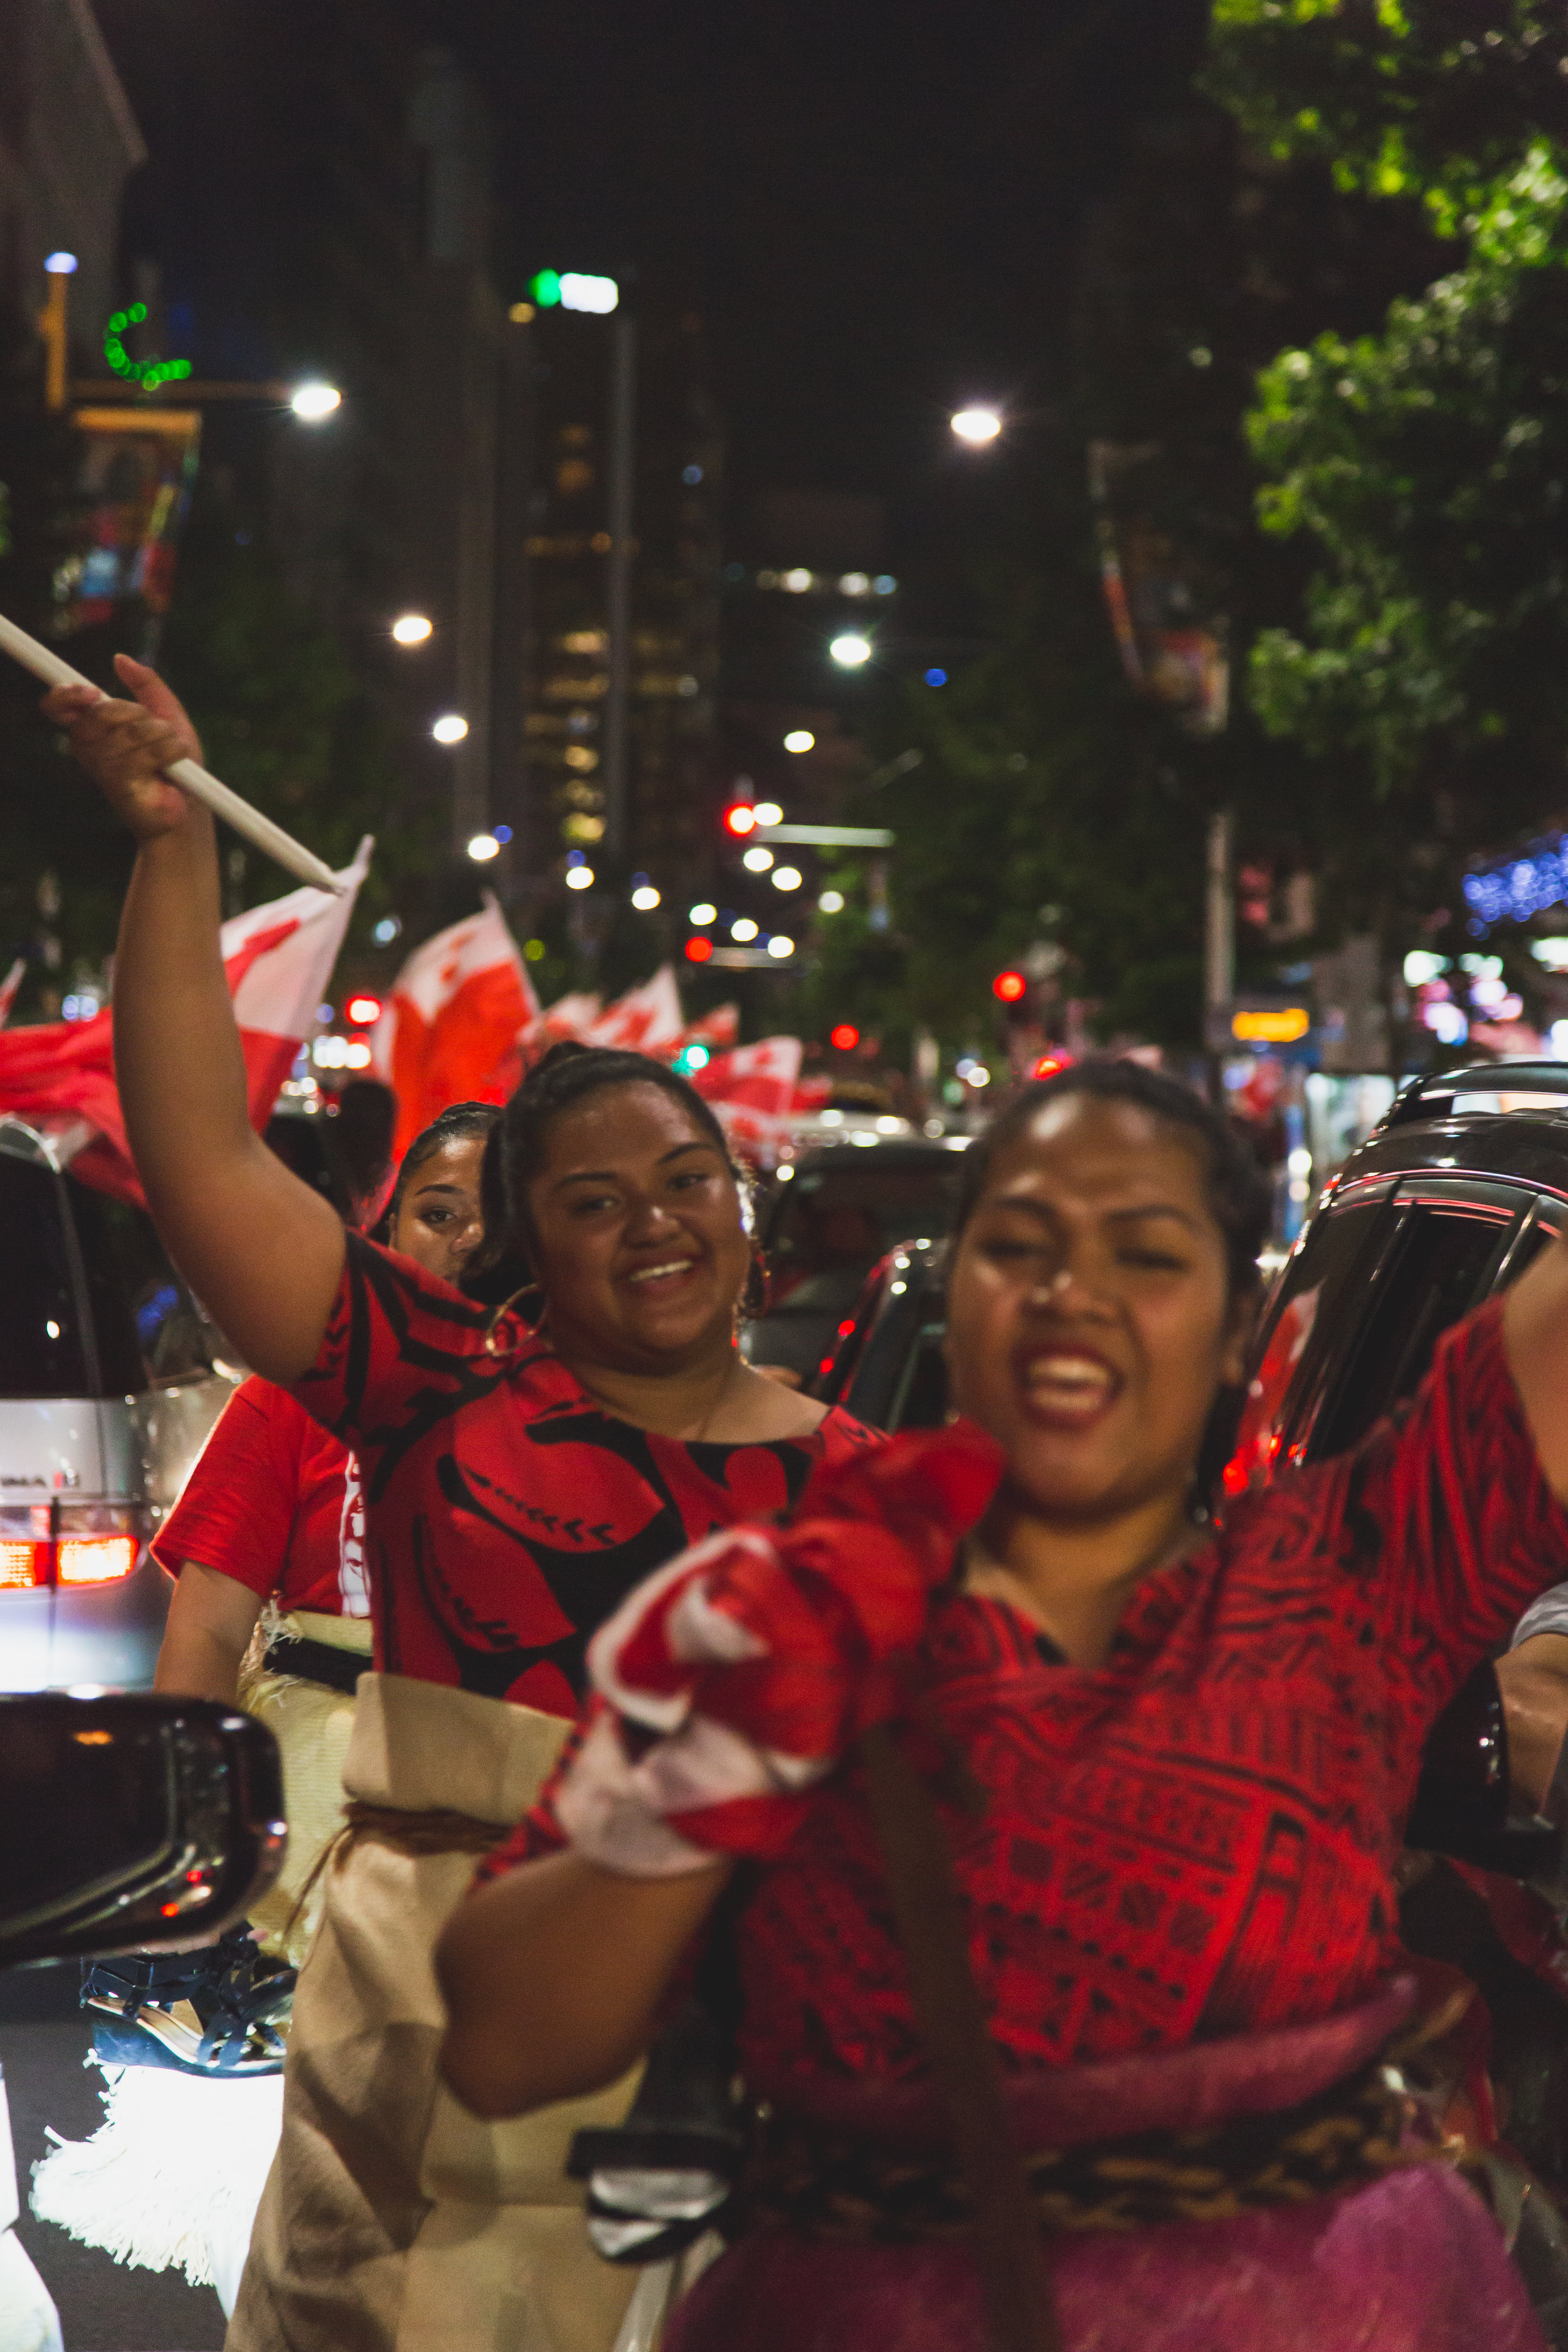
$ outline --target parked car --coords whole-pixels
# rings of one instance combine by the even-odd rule
[[[929,1139],[913,1135],[884,1136],[868,1128],[819,1147],[780,1167],[762,1221],[761,1236],[771,1271],[772,1302],[766,1316],[747,1329],[742,1343],[752,1362],[784,1366],[804,1380],[817,1374],[832,1356],[868,1274],[889,1248],[908,1239],[940,1236],[951,1219],[967,1137]]]
[[[146,1551],[147,1540],[175,1498],[240,1370],[225,1360],[222,1340],[171,1265],[143,1210],[90,1189],[63,1165],[56,1144],[16,1118],[0,1119],[0,1691],[87,1684],[136,1687],[150,1683],[166,1615],[169,1581]]]
[[[149,1974],[148,1949],[218,1936],[276,1879],[287,1843],[279,1756],[271,1733],[247,1716],[211,1702],[120,1695],[45,1694],[0,1697],[0,1969],[46,1959],[87,1958],[133,1950],[132,1973]],[[3,2076],[0,2072],[0,2352],[42,2352],[61,2343],[58,2317],[46,2286],[16,2234],[20,2205]]]

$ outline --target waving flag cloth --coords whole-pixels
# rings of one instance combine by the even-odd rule
[[[367,835],[352,866],[341,872],[342,898],[307,886],[223,925],[220,947],[244,1053],[250,1120],[258,1130],[264,1126],[303,1042],[310,1034],[374,845]],[[127,1141],[113,1069],[112,1006],[85,1023],[33,1025],[0,1032],[0,1114],[14,1113],[50,1134],[77,1175],[100,1190],[144,1205]]]
[[[716,1112],[732,1146],[751,1158],[771,1158],[787,1134],[789,1118],[801,1065],[802,1043],[799,1038],[780,1035],[713,1056],[707,1066],[692,1074],[692,1084]]]
[[[663,1059],[677,1050],[686,1029],[672,965],[665,964],[646,982],[615,1000],[582,1034],[590,1045],[637,1051]]]
[[[711,1051],[733,1046],[738,1040],[740,1011],[738,1003],[731,1002],[720,1005],[688,1026],[679,1042],[681,1045],[704,1045]]]
[[[540,1018],[540,1007],[521,954],[493,894],[486,892],[482,911],[435,935],[409,956],[395,983],[390,1003],[372,1034],[373,1067],[397,1093],[398,1109],[394,1150],[399,1158],[416,1134],[451,1103],[467,1100],[505,1102],[521,1076],[521,1043]]]
[[[4,980],[0,982],[0,1027],[4,1027],[8,1020],[26,970],[25,959],[18,957],[13,962]]]

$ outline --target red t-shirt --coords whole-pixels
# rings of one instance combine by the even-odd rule
[[[359,1476],[353,1458],[341,1442],[321,1428],[287,1391],[254,1377],[236,1391],[216,1425],[178,1502],[153,1541],[153,1555],[174,1575],[187,1559],[220,1570],[265,1598],[276,1595],[280,1608],[363,1618],[370,1612]]]
[[[789,1506],[816,1465],[880,1440],[837,1410],[806,1439],[736,1445],[674,1441],[609,1416],[516,1314],[499,1318],[405,1258],[350,1232],[345,1272],[315,1366],[293,1389],[305,1409],[353,1449],[362,1466],[377,1667],[571,1716],[583,1691],[585,1643],[635,1584],[692,1541],[737,1520],[773,1515]]]
[[[1107,1665],[1089,1671],[1050,1661],[1027,1620],[1001,1601],[949,1588],[932,1604],[924,1647],[925,1704],[986,1793],[983,1818],[945,1813],[969,1923],[969,1956],[1005,2062],[1019,2067],[1098,2059],[1329,2016],[1363,1998],[1399,1963],[1393,1870],[1426,1733],[1444,1706],[1538,1592],[1568,1571],[1568,1516],[1546,1486],[1503,1350],[1498,1301],[1444,1338],[1430,1375],[1405,1412],[1376,1428],[1359,1449],[1241,1498],[1200,1552],[1146,1579],[1132,1594]],[[921,2066],[907,1986],[858,1769],[824,1783],[787,1855],[760,1869],[735,1933],[745,2003],[740,2053],[753,2085],[786,2091],[791,2078],[907,2075]],[[561,1843],[550,1791],[489,1867],[502,1867]]]

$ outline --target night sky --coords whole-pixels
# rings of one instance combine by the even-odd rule
[[[707,324],[713,380],[730,425],[730,471],[740,496],[761,483],[881,493],[893,506],[895,553],[919,536],[956,462],[945,415],[966,397],[1002,400],[1040,440],[1060,386],[1078,236],[1087,207],[1112,189],[1131,125],[1177,87],[1198,52],[1204,0],[390,0],[420,37],[454,47],[480,77],[496,120],[501,291],[512,299],[539,266],[599,268],[695,306]],[[229,145],[266,148],[265,109],[245,110],[226,85],[222,43],[242,18],[289,14],[261,0],[99,0],[100,12],[156,157],[132,200],[129,235],[211,319],[236,257],[266,246],[268,205],[289,202],[258,151],[234,173]],[[249,373],[237,325],[227,367]],[[286,70],[310,70],[290,47]]]

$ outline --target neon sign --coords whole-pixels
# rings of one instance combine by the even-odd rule
[[[130,356],[122,339],[127,329],[143,322],[148,316],[146,304],[138,302],[110,315],[102,345],[104,360],[113,373],[124,381],[135,383],[144,389],[152,389],[163,383],[186,379],[192,374],[192,362],[184,359],[137,361]]]

